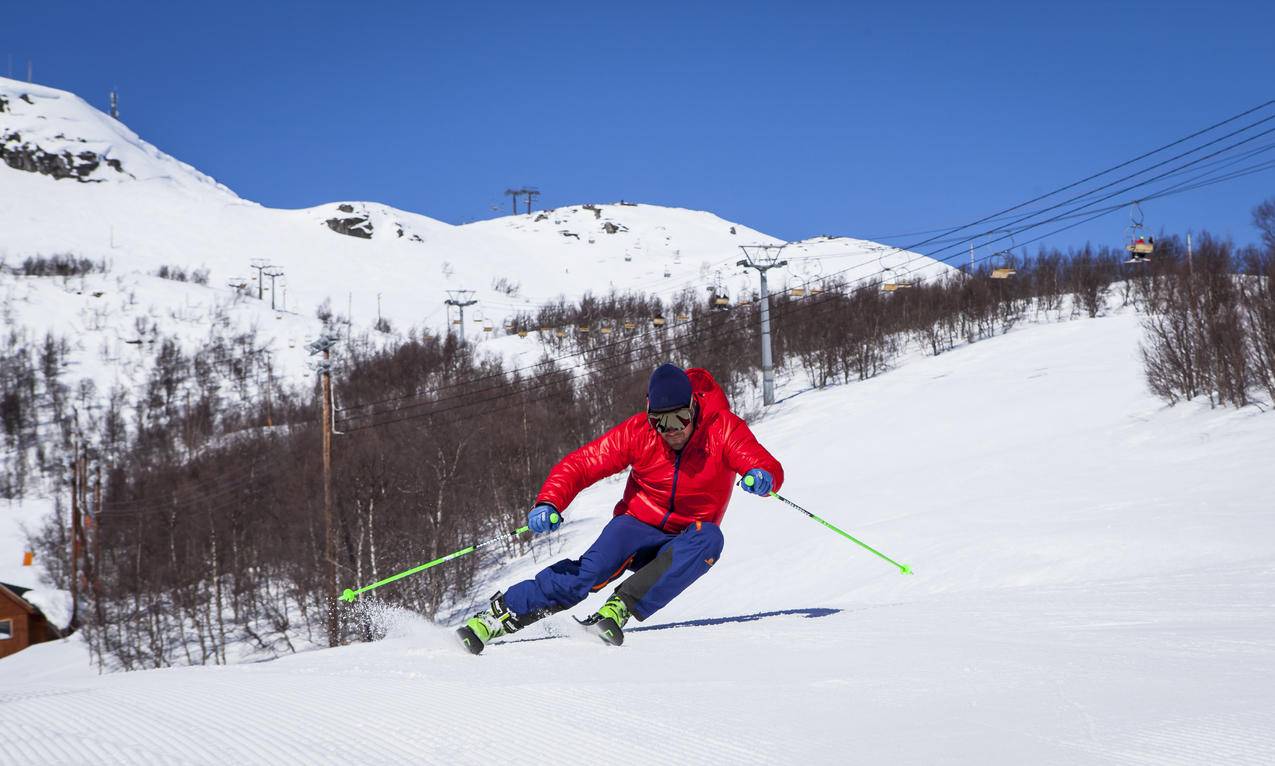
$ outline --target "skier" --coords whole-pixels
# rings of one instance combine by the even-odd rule
[[[607,643],[619,645],[629,616],[645,621],[700,577],[719,559],[724,541],[720,526],[736,476],[752,477],[751,483],[739,482],[744,490],[764,497],[781,486],[784,474],[780,463],[758,442],[744,421],[731,412],[723,391],[707,371],[663,364],[650,375],[646,411],[633,415],[597,439],[567,455],[551,470],[528,517],[528,525],[536,534],[552,531],[561,524],[562,514],[580,491],[626,468],[631,468],[624,493],[599,537],[579,559],[560,560],[528,579],[492,596],[489,606],[456,631],[468,650],[477,655],[491,639],[517,631],[550,614],[575,606],[593,592],[600,591],[627,570],[636,573],[621,583],[598,611],[584,622]]]

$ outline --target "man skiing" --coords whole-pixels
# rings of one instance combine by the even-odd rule
[[[631,468],[624,492],[602,534],[579,559],[560,560],[528,579],[492,596],[490,607],[471,618],[457,632],[467,649],[477,655],[491,639],[512,633],[552,613],[573,607],[628,571],[634,572],[585,623],[607,643],[622,644],[624,626],[630,615],[641,621],[653,615],[702,575],[718,560],[725,540],[719,528],[736,476],[752,477],[751,482],[739,481],[744,490],[764,496],[781,486],[784,474],[780,463],[760,445],[744,421],[731,412],[725,395],[708,371],[663,364],[651,374],[646,411],[635,414],[595,440],[567,455],[551,470],[528,517],[528,526],[538,534],[558,528],[563,513],[580,491],[626,468]]]

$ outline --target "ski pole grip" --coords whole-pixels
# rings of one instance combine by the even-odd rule
[[[743,482],[746,486],[750,487],[754,486],[755,482],[755,478],[750,474],[744,476]]]
[[[558,513],[554,512],[555,513],[551,513],[549,519],[551,524],[558,524],[561,518]]]

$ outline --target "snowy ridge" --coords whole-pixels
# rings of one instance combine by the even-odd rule
[[[1022,327],[1003,337],[909,364],[855,385],[789,395],[754,429],[789,472],[784,494],[915,569],[910,578],[773,500],[737,494],[723,524],[727,543],[720,563],[657,616],[630,629],[624,648],[609,648],[577,630],[567,614],[556,615],[471,657],[455,645],[448,629],[398,611],[382,615],[391,636],[381,642],[307,652],[262,664],[153,671],[97,677],[75,641],[37,646],[0,663],[1,761],[31,759],[54,764],[155,762],[490,763],[492,736],[517,737],[520,760],[542,764],[621,746],[647,763],[795,763],[1265,764],[1275,760],[1275,647],[1275,555],[1270,552],[1269,459],[1275,444],[1269,413],[1163,406],[1144,390],[1137,351],[1138,317],[1120,316]],[[622,476],[589,490],[567,509],[563,528],[502,569],[497,558],[473,603],[563,556],[577,555],[598,533],[622,487]],[[581,616],[600,605],[603,593],[570,611]]]
[[[52,153],[90,148],[121,165],[122,172],[101,164],[88,178],[111,183],[80,183],[0,164],[0,220],[6,231],[0,257],[13,263],[31,255],[62,253],[109,261],[116,272],[151,272],[165,264],[209,269],[212,285],[224,289],[230,279],[251,277],[250,261],[262,258],[284,272],[290,308],[308,317],[327,299],[339,313],[351,313],[357,327],[371,327],[379,311],[398,328],[424,323],[440,331],[449,325],[442,302],[450,289],[474,289],[485,317],[495,322],[563,295],[570,301],[588,292],[639,290],[670,297],[683,290],[723,289],[735,297],[756,290],[756,274],[746,277],[735,264],[741,256],[739,245],[780,243],[776,238],[707,212],[628,203],[573,205],[456,226],[373,202],[336,202],[300,210],[273,210],[242,199],[208,177],[141,140],[135,133],[68,92],[0,79],[0,94],[8,105],[0,115],[0,134],[14,133]],[[879,244],[843,239],[800,245],[806,257],[824,252],[829,259],[772,274],[772,289],[807,284],[816,270],[828,275],[856,265],[850,279],[871,278],[885,267],[908,263],[929,277],[951,269],[915,253],[893,253],[882,262]],[[355,233],[340,233],[329,220],[365,219],[343,227]]]
[[[231,190],[187,164],[161,152],[118,121],[93,108],[76,95],[56,89],[0,77],[0,100],[5,104],[0,116],[0,136],[9,151],[24,146],[55,155],[91,152],[102,159],[102,164],[85,179],[95,183],[160,182],[170,189],[234,200],[239,199]],[[114,168],[106,162],[119,163]]]

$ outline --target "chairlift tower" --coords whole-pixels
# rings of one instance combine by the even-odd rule
[[[466,344],[464,324],[464,311],[465,307],[477,304],[479,302],[472,297],[476,291],[463,289],[461,290],[448,290],[449,297],[444,303],[449,306],[454,306],[458,308],[460,313],[460,340],[462,347]]]
[[[523,193],[523,189],[506,189],[504,194],[511,197],[512,213],[516,217],[518,206],[518,196]]]
[[[274,267],[268,259],[260,258],[252,258],[249,267],[257,271],[257,296],[258,300],[263,300],[263,285],[262,272],[266,269]]]
[[[774,404],[774,382],[770,330],[768,283],[766,273],[769,269],[787,266],[787,262],[779,259],[785,245],[740,245],[745,257],[737,265],[758,270],[760,278],[760,288],[761,346],[763,381],[763,399],[765,407]]]
[[[271,309],[276,311],[276,293],[275,280],[279,277],[283,276],[284,272],[273,267],[271,271],[262,271],[262,275],[271,279]]]
[[[516,189],[506,189],[505,195],[512,197],[512,212],[516,216],[519,196],[526,195],[526,211],[529,216],[532,209],[532,201],[534,197],[538,196],[542,193],[534,187],[524,187]]]

